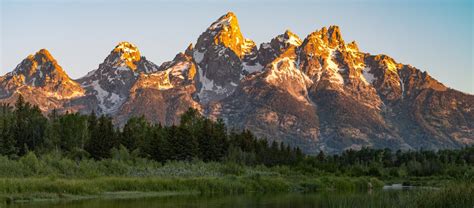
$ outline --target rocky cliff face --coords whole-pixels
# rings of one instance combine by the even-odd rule
[[[248,73],[259,69],[252,69],[258,64],[256,61],[257,49],[255,43],[248,39],[244,38],[240,31],[237,18],[233,13],[227,13],[209,26],[205,32],[201,34],[197,41],[196,45],[193,52],[193,58],[198,68],[197,74],[198,92],[196,97],[201,103],[206,104],[212,101],[216,101],[224,98],[228,96],[233,92],[244,73]]]
[[[194,48],[191,44],[184,53],[180,53],[171,61],[164,63],[159,67],[142,57],[137,47],[130,43],[124,42],[117,45],[98,68],[76,82],[69,78],[47,51],[43,50],[27,58],[13,71],[0,78],[0,101],[12,102],[18,94],[22,94],[31,102],[38,105],[46,112],[54,108],[64,111],[94,112],[113,116],[118,125],[124,124],[129,117],[143,115],[149,120],[167,125],[178,124],[180,115],[190,107],[197,109],[205,115],[216,119],[221,117],[231,128],[251,130],[261,137],[301,147],[306,153],[316,153],[321,150],[334,153],[349,148],[357,149],[366,146],[378,148],[407,149],[424,149],[456,148],[474,144],[474,96],[448,88],[424,72],[412,66],[399,63],[386,55],[374,55],[360,51],[355,42],[346,43],[338,26],[324,27],[309,34],[303,40],[289,30],[258,46],[241,34],[237,18],[233,13],[227,13],[209,26],[199,37]]]
[[[200,109],[200,104],[192,98],[196,91],[195,79],[197,71],[197,68],[192,58],[192,46],[190,46],[185,53],[180,53],[175,57],[173,61],[165,63],[160,67],[161,70],[153,73],[145,74],[141,74],[131,88],[129,97],[121,108],[116,120],[119,124],[123,124],[132,116],[138,116],[143,115],[149,120],[157,123],[161,123],[167,125],[178,124],[180,115],[190,108]]]
[[[93,111],[100,114],[106,114],[115,115],[126,100],[128,99],[130,90],[138,78],[140,74],[152,73],[158,71],[158,67],[153,63],[146,60],[146,58],[141,56],[137,47],[131,43],[125,42],[121,42],[116,46],[106,58],[103,63],[99,65],[98,69],[91,71],[84,77],[77,80],[86,91],[86,96],[72,101],[70,105],[77,108],[84,113]]]
[[[32,55],[30,55],[26,58],[12,71],[3,76],[0,77],[0,102],[13,104],[19,95],[22,95],[26,101],[39,106],[39,108],[45,112],[55,108],[62,108],[63,104],[69,100],[84,95],[84,91],[78,83],[70,79],[50,53],[50,52],[45,49],[41,49],[41,50]]]

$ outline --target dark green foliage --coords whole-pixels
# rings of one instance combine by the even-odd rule
[[[182,126],[177,127],[173,125],[169,128],[166,128],[168,132],[168,141],[170,145],[171,154],[168,158],[172,160],[191,160],[197,156],[198,146],[197,142],[195,138],[188,129]]]
[[[144,147],[144,143],[150,136],[150,125],[148,121],[146,120],[144,116],[140,116],[142,117],[134,117],[128,120],[128,121],[124,127],[122,132],[120,135],[120,143],[130,150],[134,150],[140,147]]]
[[[35,149],[42,146],[44,141],[45,131],[47,124],[47,120],[42,114],[40,110],[37,106],[31,106],[27,101],[26,103],[21,95],[20,95],[15,105],[14,113],[16,118],[13,123],[13,134],[16,141],[19,155],[24,155],[30,150]]]
[[[91,121],[97,123],[96,127],[92,128],[92,131],[90,131],[90,137],[88,142],[85,147],[86,151],[90,153],[91,156],[95,159],[100,159],[109,158],[111,149],[119,144],[117,138],[115,130],[111,118],[106,116],[102,116],[96,121]]]
[[[75,149],[84,149],[87,140],[89,136],[87,129],[87,116],[84,116],[77,113],[73,114],[66,113],[65,115],[58,116],[54,110],[49,116],[49,120],[48,124],[46,140],[48,148],[53,148],[57,150],[61,150],[67,152],[73,151]]]
[[[305,156],[298,147],[291,147],[285,144],[258,138],[248,130],[238,131],[232,130],[228,132],[222,120],[215,121],[203,116],[195,109],[190,109],[183,114],[179,125],[165,126],[151,124],[142,116],[129,119],[122,129],[115,128],[112,119],[106,116],[97,117],[94,113],[83,115],[76,113],[59,114],[53,110],[46,118],[36,106],[32,106],[20,96],[14,107],[4,104],[0,106],[0,154],[14,159],[33,152],[41,156],[48,153],[59,153],[77,161],[89,158],[100,160],[121,155],[125,152],[136,157],[148,158],[163,163],[174,160],[183,161],[200,160],[206,162],[224,162],[231,167],[242,165],[253,166],[261,165],[270,166],[287,166],[306,174],[327,174],[353,176],[370,176],[383,178],[404,177],[446,176],[474,180],[474,147],[467,147],[460,150],[420,151],[393,152],[389,149],[377,149],[363,148],[359,150],[347,150],[339,155],[327,155],[322,151],[316,156]]]
[[[314,157],[305,157],[304,161],[297,166],[305,171],[316,169],[322,170],[330,174],[342,174],[352,176],[372,176],[386,178],[393,178],[391,177],[401,178],[409,176],[414,177],[441,176],[474,180],[474,176],[471,171],[473,171],[474,161],[470,159],[474,156],[474,146],[456,150],[422,151],[405,151],[407,152],[398,151],[394,153],[388,149],[377,149],[363,148],[360,150],[346,150],[340,155],[328,155],[323,157],[321,153]]]
[[[4,104],[3,103],[0,107],[0,141],[0,154],[9,156],[16,155],[17,151],[15,138],[14,135],[15,126],[14,128],[15,121],[13,111],[11,106]]]
[[[46,118],[36,106],[32,106],[20,96],[14,107],[2,104],[0,115],[0,154],[15,157],[25,155],[29,150],[41,154],[52,152],[61,152],[77,160],[88,157],[98,160],[111,157],[111,151],[114,147],[118,149],[120,145],[129,150],[143,157],[147,157],[160,162],[165,162],[171,160],[184,160],[189,161],[197,159],[207,162],[225,160],[238,163],[251,165],[264,164],[270,166],[286,164],[295,164],[303,159],[303,155],[299,149],[293,149],[283,144],[274,142],[270,148],[266,139],[258,139],[249,131],[245,130],[239,133],[234,131],[229,134],[223,121],[219,120],[215,121],[204,117],[195,109],[190,109],[183,114],[179,125],[167,126],[153,125],[146,120],[144,116],[130,118],[121,130],[114,127],[112,119],[104,115],[97,117],[93,111],[90,115],[83,115],[76,113],[59,114],[55,109]],[[233,156],[229,158],[229,149],[234,149]]]

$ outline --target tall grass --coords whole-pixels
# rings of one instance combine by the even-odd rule
[[[424,207],[446,207],[444,208],[453,207],[474,207],[474,182],[467,182],[466,183],[450,184],[436,191],[426,191],[417,193],[413,198],[416,203],[417,207],[423,208]]]
[[[369,190],[377,190],[384,185],[378,178],[363,177],[337,176],[325,174],[317,171],[310,173],[298,171],[287,166],[277,166],[273,167],[257,166],[250,167],[232,163],[205,163],[201,161],[181,162],[170,161],[164,164],[142,158],[110,159],[98,161],[85,159],[77,161],[65,158],[58,154],[49,154],[38,158],[33,152],[17,160],[0,157],[0,197],[5,201],[43,196],[52,198],[67,195],[98,195],[108,192],[134,191],[141,192],[189,192],[209,195],[226,194],[261,193],[311,192],[340,191],[350,193],[365,192]],[[473,204],[473,183],[469,182],[461,186],[450,185],[445,188],[435,191],[420,191],[413,194],[396,194],[384,193],[385,200],[399,200],[412,202],[406,205],[407,208],[416,203],[417,207],[449,207],[451,203],[464,205]],[[362,199],[349,195],[343,203],[364,204]],[[418,183],[427,183],[423,181],[414,181]]]
[[[322,190],[340,190],[347,191],[367,189],[367,185],[362,185],[376,179],[358,178],[347,178],[327,177],[323,179],[314,179],[302,178],[298,180],[281,177],[272,177],[253,175],[255,176],[236,176],[214,177],[190,177],[186,178],[176,177],[147,177],[143,178],[131,177],[104,177],[89,179],[70,179],[48,178],[6,178],[0,179],[0,194],[50,193],[83,195],[86,194],[99,194],[105,192],[134,191],[152,192],[175,191],[189,191],[204,194],[238,194],[255,192],[259,193],[278,192],[286,192],[301,191],[310,192]]]

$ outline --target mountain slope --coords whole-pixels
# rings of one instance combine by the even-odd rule
[[[222,118],[230,128],[249,129],[260,137],[301,147],[306,153],[317,153],[321,150],[333,153],[349,148],[358,149],[365,146],[380,148],[405,149],[427,149],[456,148],[474,144],[474,96],[451,89],[424,72],[412,66],[400,63],[385,54],[375,55],[360,51],[356,41],[346,43],[338,26],[324,27],[309,34],[302,40],[288,29],[268,42],[258,45],[243,36],[236,15],[229,12],[212,23],[199,37],[194,48],[191,44],[184,53],[180,53],[171,61],[165,62],[159,67],[142,57],[136,46],[127,42],[119,43],[98,68],[76,82],[69,78],[47,51],[41,51],[27,58],[12,72],[0,78],[0,101],[12,103],[20,93],[46,112],[54,108],[64,111],[94,112],[111,115],[119,126],[124,124],[130,117],[143,115],[151,121],[167,125],[178,124],[180,115],[191,107],[214,119]]]
[[[192,95],[196,92],[195,82],[194,81],[196,73],[196,66],[192,59],[192,46],[184,53],[180,53],[175,57],[173,61],[165,63],[160,67],[161,70],[153,73],[145,74],[140,74],[137,81],[133,85],[130,90],[130,96],[121,109],[116,119],[118,123],[123,124],[132,116],[139,116],[144,115],[147,119],[156,123],[160,123],[168,125],[178,124],[180,115],[191,107],[198,109],[200,108],[199,103],[193,99]]]
[[[243,73],[244,65],[248,72],[251,67],[251,71],[258,70],[259,65],[256,61],[257,49],[255,43],[248,39],[244,38],[240,31],[237,18],[233,13],[229,12],[210,25],[204,33],[202,33],[198,39],[193,52],[193,58],[198,68],[198,93],[197,97],[201,103],[206,104],[211,101],[219,100],[225,98],[233,92]]]
[[[249,129],[258,135],[280,142],[288,143],[302,147],[309,152],[315,148],[320,138],[318,128],[319,125],[315,107],[309,99],[307,89],[313,82],[301,71],[297,67],[295,50],[297,45],[289,44],[282,47],[277,47],[279,52],[274,54],[266,53],[268,56],[263,57],[276,57],[271,62],[266,65],[265,69],[261,72],[245,77],[232,95],[211,106],[208,113],[213,117],[218,118],[222,118],[232,127],[240,129],[245,128]],[[272,43],[276,43],[273,39]]]
[[[89,112],[93,111],[100,114],[115,114],[129,96],[129,91],[141,73],[149,73],[158,71],[158,66],[142,57],[137,47],[129,42],[121,42],[116,46],[106,58],[103,63],[99,65],[98,69],[91,71],[85,76],[77,80],[86,91],[86,97],[73,101],[71,105],[84,105],[80,110],[83,112]]]

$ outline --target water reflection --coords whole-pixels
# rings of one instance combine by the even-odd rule
[[[347,193],[329,192],[313,194],[259,194],[231,196],[201,196],[197,195],[157,197],[149,198],[127,199],[97,199],[77,201],[46,203],[48,202],[19,204],[10,205],[9,208],[51,208],[112,208],[149,208],[158,207],[162,208],[175,207],[221,207],[225,208],[242,207],[261,207],[284,208],[289,207],[293,208],[310,207],[391,207],[395,204],[399,203],[405,194],[409,194],[405,191],[379,191],[370,193]]]

